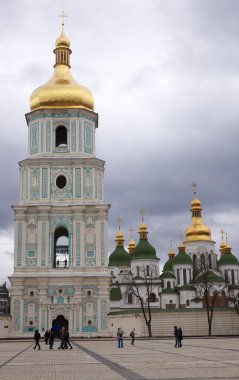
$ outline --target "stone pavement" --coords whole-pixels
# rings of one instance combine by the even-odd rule
[[[134,380],[153,379],[168,380],[185,379],[189,380],[220,379],[239,379],[239,338],[222,338],[200,339],[183,339],[183,348],[175,348],[173,340],[162,339],[156,340],[136,340],[135,346],[131,346],[130,341],[125,339],[123,349],[118,349],[115,340],[73,340],[73,350],[57,350],[59,343],[55,342],[54,350],[49,350],[45,343],[41,342],[42,350],[33,350],[33,343],[29,341],[0,341],[0,380],[30,380],[34,379],[49,380],[59,380],[64,379],[73,380],[77,379],[84,380],[124,380]]]

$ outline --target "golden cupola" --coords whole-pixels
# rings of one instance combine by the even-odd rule
[[[201,213],[202,209],[200,200],[196,197],[196,192],[194,189],[194,198],[191,203],[192,221],[191,225],[186,229],[185,234],[186,238],[186,242],[195,241],[212,241],[211,236],[211,231],[209,227],[203,223]]]
[[[48,82],[34,90],[30,98],[30,104],[31,112],[40,109],[54,109],[65,108],[86,109],[92,111],[94,110],[94,100],[91,91],[87,88],[79,84],[73,77],[70,70],[70,56],[71,52],[69,39],[66,37],[64,29],[64,19],[63,17],[62,26],[62,30],[60,35],[56,40],[54,52],[55,58],[54,72]]]
[[[134,251],[136,245],[133,239],[132,232],[133,232],[132,225],[129,231],[130,231],[130,240],[128,244],[128,250],[130,255],[132,255]]]

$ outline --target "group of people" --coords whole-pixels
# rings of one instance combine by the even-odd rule
[[[123,339],[124,333],[121,327],[119,327],[117,331],[117,336],[118,344],[118,348],[123,348]],[[130,332],[131,344],[132,345],[134,345],[135,337],[135,329],[133,328],[134,329]]]
[[[58,349],[68,349],[69,346],[71,350],[73,348],[69,340],[69,331],[64,327],[63,327],[60,332],[60,347],[59,345]],[[44,335],[45,344],[48,345],[49,345],[49,349],[53,349],[54,341],[54,333],[52,329],[49,329],[48,331],[47,329]],[[38,330],[36,330],[34,334],[35,346],[32,348],[36,349],[37,346],[39,350],[41,349],[39,341],[40,341],[41,336]]]
[[[179,328],[176,326],[174,326],[174,330],[175,342],[175,347],[182,347],[182,340],[183,338],[182,334],[182,330],[180,326]]]

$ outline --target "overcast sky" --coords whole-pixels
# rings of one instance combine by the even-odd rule
[[[0,169],[1,173],[0,206],[0,282],[4,281],[13,272],[13,214],[10,205],[19,203],[19,184],[18,161],[27,158],[27,127],[24,114],[29,112],[29,97],[34,89],[48,80],[53,70],[54,58],[52,50],[61,28],[58,15],[63,9],[68,16],[65,23],[66,33],[71,42],[72,53],[71,60],[73,76],[82,84],[90,88],[94,95],[95,110],[99,115],[99,127],[96,133],[96,156],[106,161],[105,182],[105,202],[111,204],[109,219],[109,253],[114,250],[118,216],[123,219],[122,229],[128,245],[130,224],[134,229],[134,240],[138,242],[139,211],[143,206],[151,244],[155,246],[162,263],[166,261],[171,239],[176,252],[180,234],[190,223],[190,203],[193,197],[191,183],[196,180],[198,187],[198,197],[202,202],[204,222],[212,229],[212,238],[217,241],[217,251],[220,243],[220,232],[222,228],[227,232],[233,253],[239,256],[239,70],[239,0],[89,0],[85,1],[73,0],[9,0],[1,2],[0,45],[1,53],[0,70],[1,92],[1,132]]]

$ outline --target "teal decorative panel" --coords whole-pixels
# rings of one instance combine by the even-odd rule
[[[43,152],[44,146],[44,125],[42,121],[41,123],[41,152]]]
[[[24,326],[28,325],[28,304],[25,300],[23,310],[23,318]]]
[[[42,171],[42,198],[48,198],[48,170],[47,168],[43,168]]]
[[[76,332],[79,332],[80,330],[80,326],[79,325],[80,321],[79,310],[76,310]]]
[[[102,201],[103,199],[102,183],[102,174],[100,171],[99,176],[99,200]]]
[[[62,201],[68,200],[73,198],[73,188],[72,184],[73,170],[72,168],[68,168],[64,167],[65,168],[52,168],[51,173],[51,199],[55,200]],[[65,187],[61,189],[56,186],[56,180],[59,175],[61,175],[65,176],[66,180],[66,185]]]
[[[96,332],[98,331],[97,326],[91,325],[86,325],[88,326],[83,326],[82,328],[82,332],[89,333]]]
[[[26,175],[25,173],[26,177],[26,199],[28,199],[29,195],[29,179],[28,168],[26,171]]]
[[[96,169],[94,171],[95,176],[94,174],[95,188],[95,197],[97,200],[97,192],[98,194],[97,189],[98,186],[97,181],[98,183],[97,175],[98,173]]]
[[[100,318],[101,326],[101,330],[106,330],[107,328],[107,300],[101,299],[100,302]]]
[[[75,198],[81,198],[81,170],[80,168],[76,168],[75,171]]]
[[[32,155],[38,153],[39,149],[39,123],[35,123],[30,126],[30,154]]]
[[[84,124],[84,150],[86,153],[93,154],[93,126],[90,124],[86,122]]]
[[[18,230],[17,247],[17,266],[21,266],[22,258],[22,223],[18,223]]]
[[[59,289],[63,290],[61,294],[65,296],[73,296],[75,292],[75,288],[71,285],[62,285],[56,286],[58,285],[52,285],[48,287],[47,291],[47,295],[50,296],[59,295]]]
[[[83,190],[84,198],[88,199],[92,199],[93,195],[93,186],[92,181],[93,183],[92,176],[92,168],[84,168],[84,181]]]
[[[46,263],[45,264],[46,250],[46,222],[43,222],[42,225],[42,244],[41,261],[41,266],[44,267]]]
[[[40,169],[38,168],[33,168],[31,169],[30,186],[30,196],[31,200],[35,200],[39,199],[39,191],[40,173]]]
[[[64,297],[60,296],[58,296],[57,299],[57,304],[64,304]]]
[[[51,123],[52,122],[48,121],[46,123],[46,152],[51,152]]]
[[[81,262],[80,261],[80,243],[81,239],[80,228],[80,223],[77,223],[76,226],[76,265],[79,266],[80,266]]]
[[[74,151],[72,152],[76,151],[76,121],[74,120],[72,121],[71,122],[71,151]]]
[[[79,151],[82,152],[82,144],[83,146],[82,141],[82,125],[80,121],[79,123]]]
[[[104,235],[105,229],[104,224],[105,223],[101,222],[100,227],[100,242],[101,246],[100,244],[101,254],[101,265],[104,266],[105,264],[105,242]]]
[[[18,300],[14,300],[13,303],[13,327],[14,331],[18,331],[20,328],[20,301]]]

